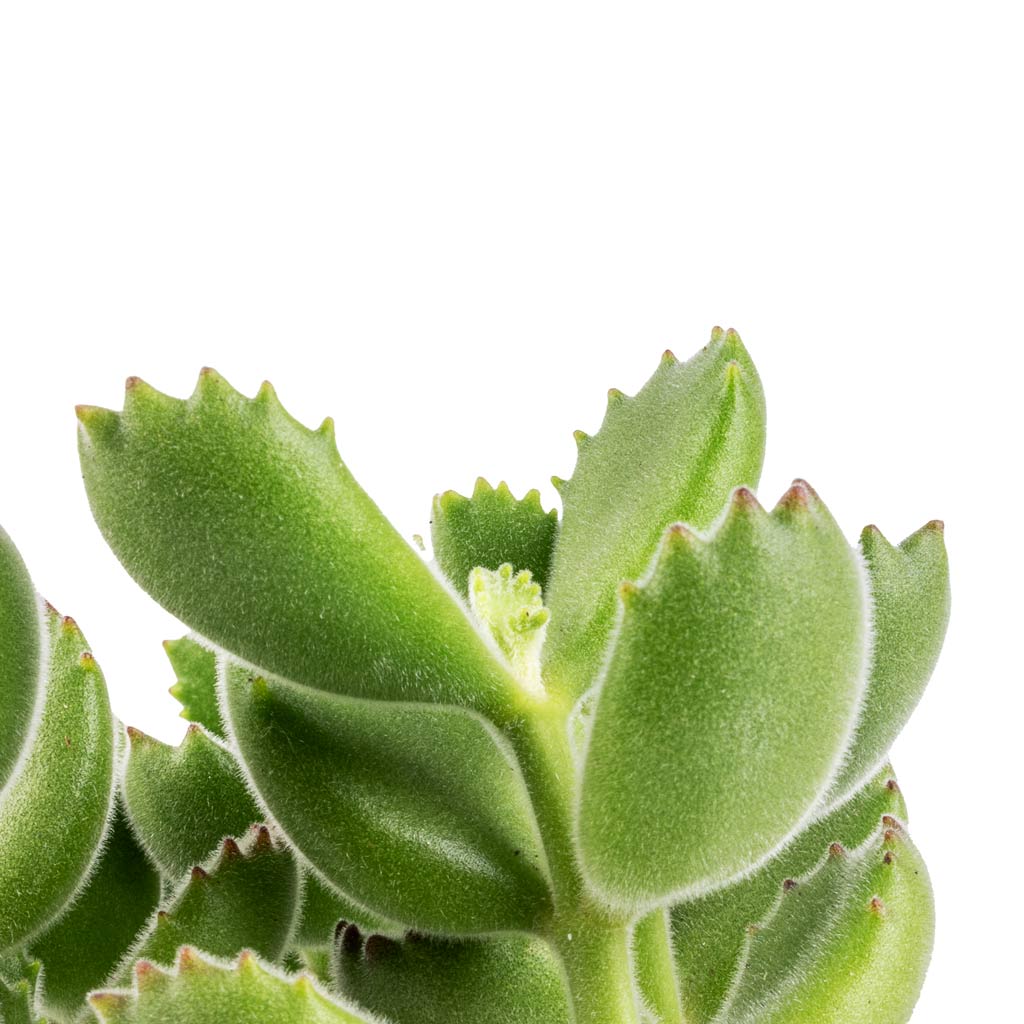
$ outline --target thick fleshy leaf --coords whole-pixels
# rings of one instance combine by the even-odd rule
[[[299,895],[299,871],[292,853],[282,844],[274,841],[265,826],[255,826],[239,841],[225,839],[216,857],[203,866],[196,866],[169,904],[154,915],[147,930],[129,954],[116,978],[121,984],[127,980],[132,966],[139,958],[165,965],[172,964],[179,946],[192,944],[215,956],[233,956],[248,948],[275,962],[284,951],[294,925]]]
[[[114,767],[114,729],[103,676],[75,622],[47,608],[46,621],[49,656],[43,707],[29,746],[0,797],[0,950],[20,944],[40,931],[59,914],[91,868],[101,841],[112,802]]]
[[[708,346],[682,364],[667,352],[658,370],[634,398],[612,390],[601,430],[591,438],[577,432],[579,454],[573,477],[559,486],[563,502],[563,515],[545,599],[553,614],[546,650],[546,679],[576,697],[586,690],[597,675],[616,615],[615,588],[621,580],[638,577],[647,567],[664,527],[678,519],[700,529],[710,527],[734,486],[757,486],[764,452],[765,416],[764,399],[758,375],[736,332],[715,330]]]
[[[781,852],[744,881],[671,908],[671,923],[680,993],[685,1013],[683,1019],[694,1024],[707,1024],[715,1017],[736,977],[741,964],[748,926],[764,919],[776,901],[785,880],[808,874],[820,861],[831,844],[838,843],[850,850],[859,847],[876,834],[884,818],[906,820],[906,806],[888,765],[845,804],[812,824]]]
[[[446,940],[410,935],[400,942],[374,934],[364,939],[355,925],[339,930],[335,966],[337,988],[356,1004],[376,1012],[393,1024],[482,1024],[570,1024],[571,1016],[561,963],[545,941],[520,934],[477,940]]]
[[[324,877],[376,913],[423,931],[461,934],[531,926],[548,908],[548,895],[533,822],[517,766],[499,744],[495,731],[479,717],[456,708],[368,701],[324,694],[227,662],[222,670],[229,729],[262,802],[290,840]]]
[[[865,678],[868,637],[864,584],[858,560],[824,505],[807,485],[797,481],[769,515],[746,489],[737,489],[713,534],[706,538],[679,524],[669,529],[646,580],[622,586],[623,614],[596,703],[584,759],[578,828],[583,868],[595,891],[615,905],[644,906],[708,890],[756,867],[791,835],[830,784],[850,736]]]
[[[128,729],[129,745],[123,780],[124,798],[131,822],[145,850],[166,877],[177,880],[194,865],[203,862],[225,837],[244,834],[249,826],[265,819],[248,792],[233,755],[194,723],[178,747],[171,747],[134,729]]]
[[[831,802],[842,801],[876,770],[918,703],[939,656],[949,615],[950,598],[948,565],[941,522],[932,521],[894,547],[876,527],[869,526],[862,532],[861,547],[867,569],[873,609],[872,618],[873,632],[871,667],[856,732],[841,771],[832,788]]]
[[[544,512],[538,490],[531,490],[521,499],[516,499],[504,481],[494,488],[483,478],[478,478],[471,497],[467,498],[451,490],[434,497],[431,522],[432,546],[439,568],[460,594],[466,597],[469,574],[476,566],[494,570],[504,563],[509,563],[517,570],[527,569],[542,587],[546,586],[558,524],[557,511]]]
[[[489,710],[502,704],[515,687],[462,608],[416,552],[399,536],[338,457],[329,420],[316,432],[303,427],[285,412],[268,384],[250,401],[211,371],[204,371],[192,397],[183,401],[167,397],[134,378],[129,380],[123,413],[80,406],[80,454],[87,491],[96,520],[113,550],[136,580],[162,604],[206,638],[271,671],[321,690],[378,698],[452,702]]]
[[[41,980],[40,1000],[45,1013],[63,1019],[72,1019],[81,1013],[87,993],[104,983],[123,958],[156,907],[160,894],[160,877],[138,845],[122,811],[118,808],[100,859],[85,887],[68,910],[44,933],[32,941],[28,947],[31,955],[45,965]]]
[[[854,852],[835,845],[812,875],[784,883],[777,902],[767,919],[749,929],[742,969],[715,1024],[906,1024],[916,1003],[931,953],[934,923],[930,885],[924,863],[897,821]]]
[[[89,1000],[98,1021],[104,1024],[255,1024],[382,1024],[375,1018],[346,1007],[337,999],[327,996],[310,976],[285,977],[272,968],[265,966],[250,952],[243,952],[230,968],[186,946],[178,951],[174,971],[166,971],[144,960],[135,966],[132,990],[96,992]]]
[[[0,792],[8,781],[15,764],[26,742],[42,684],[40,666],[42,638],[39,603],[25,566],[17,550],[6,533],[0,528],[0,708],[4,709],[0,724]]]
[[[164,647],[177,677],[176,683],[168,691],[182,706],[180,717],[203,726],[213,735],[223,738],[225,733],[216,697],[216,685],[217,673],[215,652],[192,637],[186,636],[176,640],[164,642]]]

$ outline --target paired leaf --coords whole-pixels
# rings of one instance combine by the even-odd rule
[[[67,911],[44,933],[33,940],[27,948],[31,956],[45,965],[41,981],[40,1002],[48,1014],[70,1020],[81,1013],[87,993],[102,984],[121,961],[156,906],[160,895],[160,878],[138,845],[122,811],[118,808],[99,861],[85,887]]]
[[[265,966],[250,952],[243,952],[232,967],[223,966],[186,946],[179,950],[174,971],[165,971],[144,960],[135,966],[133,989],[96,993],[90,997],[90,1003],[100,1024],[168,1024],[173,1021],[194,1024],[253,1024],[258,1021],[279,1024],[375,1024],[375,1019],[352,1010],[324,994],[316,983],[307,975],[288,978]]]
[[[140,584],[173,613],[210,640],[271,671],[324,691],[379,698],[450,702],[491,710],[502,705],[514,686],[461,607],[354,480],[336,452],[330,420],[314,433],[286,414],[268,384],[250,401],[211,371],[205,371],[187,402],[166,397],[134,378],[129,380],[123,413],[81,406],[80,451],[85,483],[95,517],[110,546]]]
[[[128,729],[129,745],[123,780],[124,798],[133,826],[146,851],[167,878],[177,880],[195,864],[202,863],[226,836],[243,835],[250,825],[263,821],[265,816],[256,806],[245,785],[233,755],[194,723],[178,747],[171,747],[134,729]]]
[[[578,432],[579,455],[572,479],[559,485],[564,509],[545,599],[553,615],[547,643],[545,678],[575,698],[588,688],[597,675],[616,616],[615,588],[622,579],[636,578],[646,569],[665,525],[679,519],[701,529],[710,526],[735,485],[757,486],[764,452],[765,417],[763,392],[755,369],[736,332],[715,330],[707,347],[683,364],[668,353],[653,376],[635,397],[629,398],[613,389],[600,431],[591,438]]]
[[[480,718],[456,708],[367,701],[324,694],[272,677],[263,677],[236,663],[227,662],[223,682],[231,731],[260,798],[290,840],[327,880],[371,910],[410,927],[448,935],[530,927],[548,911],[549,899],[531,812],[517,766],[498,741],[496,732]]]
[[[25,566],[17,550],[6,533],[0,528],[0,709],[4,710],[0,730],[0,793],[7,783],[26,742],[43,683],[40,670],[41,649],[42,645],[39,602]]]
[[[838,846],[832,847],[824,862],[807,878],[787,881],[769,918],[749,931],[743,968],[715,1024],[906,1024],[918,997],[930,956],[934,929],[931,891],[924,863],[897,821],[889,827],[852,854]]]
[[[939,656],[946,629],[950,603],[948,565],[941,522],[932,521],[894,548],[875,526],[865,528],[861,540],[873,607],[873,633],[871,667],[856,732],[841,773],[832,786],[830,797],[835,803],[843,800],[876,770],[918,703]]]
[[[715,533],[705,539],[680,524],[669,529],[649,575],[642,583],[622,586],[623,616],[596,702],[582,775],[578,830],[583,867],[596,892],[617,905],[641,906],[701,893],[752,869],[788,838],[828,787],[849,739],[864,682],[867,630],[863,581],[858,561],[825,506],[805,483],[797,482],[769,515],[746,488],[736,490]]]
[[[183,705],[179,717],[203,725],[212,735],[223,738],[225,734],[216,695],[217,666],[215,652],[198,642],[189,635],[173,641],[165,641],[164,648],[178,678],[168,692]]]
[[[877,833],[883,818],[906,820],[906,806],[888,765],[847,802],[809,826],[782,851],[752,875],[735,884],[671,908],[671,923],[680,993],[687,1022],[706,1024],[717,1014],[739,970],[749,926],[766,918],[787,880],[808,874],[820,861],[831,844],[838,843],[850,850],[861,846]]]
[[[459,593],[468,598],[467,582],[471,571],[477,567],[494,570],[508,562],[517,570],[527,569],[542,587],[546,586],[558,525],[557,510],[543,511],[538,490],[531,490],[521,499],[516,499],[504,481],[494,488],[482,477],[477,480],[472,496],[467,498],[453,491],[447,491],[434,497],[431,522],[432,546],[439,568]]]
[[[293,929],[299,894],[299,872],[293,856],[283,845],[274,842],[266,826],[256,826],[239,843],[232,839],[225,839],[215,860],[205,867],[197,866],[167,908],[158,912],[130,955],[117,980],[125,982],[132,963],[140,958],[164,965],[173,964],[178,947],[191,944],[215,956],[234,956],[244,949],[251,949],[273,962],[281,957]]]
[[[76,623],[48,608],[45,616],[49,656],[43,706],[31,743],[12,778],[0,794],[0,951],[22,943],[56,918],[91,868],[102,838],[112,800],[114,757],[114,730],[103,677]]]
[[[444,940],[409,934],[402,942],[372,934],[365,941],[355,925],[339,931],[335,965],[338,989],[357,1004],[379,1014],[393,1024],[482,1024],[570,1024],[571,1016],[561,963],[546,942],[536,937],[513,935],[477,940]]]

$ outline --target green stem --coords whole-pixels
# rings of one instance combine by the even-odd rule
[[[650,913],[636,922],[633,932],[633,955],[636,973],[636,981],[646,1003],[657,1015],[661,1024],[686,1024],[680,997],[671,940],[669,915],[667,909],[661,908]]]
[[[554,912],[543,933],[562,959],[576,1024],[641,1024],[630,963],[630,918],[595,905],[588,895],[578,866],[573,839],[573,803],[575,788],[575,766],[568,738],[568,709],[549,699],[542,705],[534,705],[526,713],[503,723],[504,730],[515,748],[533,804],[552,880]]]

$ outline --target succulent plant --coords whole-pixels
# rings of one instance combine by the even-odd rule
[[[80,406],[80,453],[87,491],[99,528],[130,574],[194,633],[166,645],[188,729],[178,748],[114,724],[100,672],[77,627],[38,599],[14,546],[0,539],[0,1021],[217,1022],[460,1024],[902,1024],[909,1019],[929,961],[934,919],[926,869],[907,833],[906,806],[887,760],[891,744],[918,700],[939,654],[948,613],[948,576],[941,524],[933,521],[895,547],[871,526],[853,547],[810,485],[797,480],[770,511],[756,499],[766,420],[760,379],[738,335],[716,329],[706,347],[685,363],[668,353],[636,397],[612,390],[600,431],[576,436],[580,453],[571,479],[557,481],[562,515],[480,480],[470,498],[447,492],[433,500],[432,561],[401,538],[338,457],[330,419],[312,431],[288,416],[268,384],[249,400],[208,369],[186,401],[129,378],[123,412]]]

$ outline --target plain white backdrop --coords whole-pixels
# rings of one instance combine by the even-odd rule
[[[426,533],[431,494],[448,486],[467,491],[478,473],[556,499],[547,477],[572,471],[572,428],[596,429],[608,386],[637,390],[667,345],[684,357],[702,345],[714,323],[738,328],[759,365],[769,399],[769,451],[760,493],[771,504],[796,474],[811,480],[853,539],[871,521],[895,542],[932,517],[946,519],[955,600],[947,647],[925,700],[893,753],[918,841],[933,871],[940,921],[934,963],[914,1022],[1008,1020],[1018,1013],[1022,907],[1016,849],[1022,775],[1021,560],[1021,187],[1019,34],[1012,4],[264,4],[32,3],[0,7],[0,374],[0,519],[25,556],[41,592],[82,624],[106,673],[120,717],[170,741],[181,733],[160,641],[184,631],[128,579],[92,524],[77,468],[75,402],[120,406],[123,377],[134,373],[175,396],[190,393],[199,367],[209,363],[247,394],[270,377],[289,410],[311,425],[333,414],[343,458],[404,534]]]

